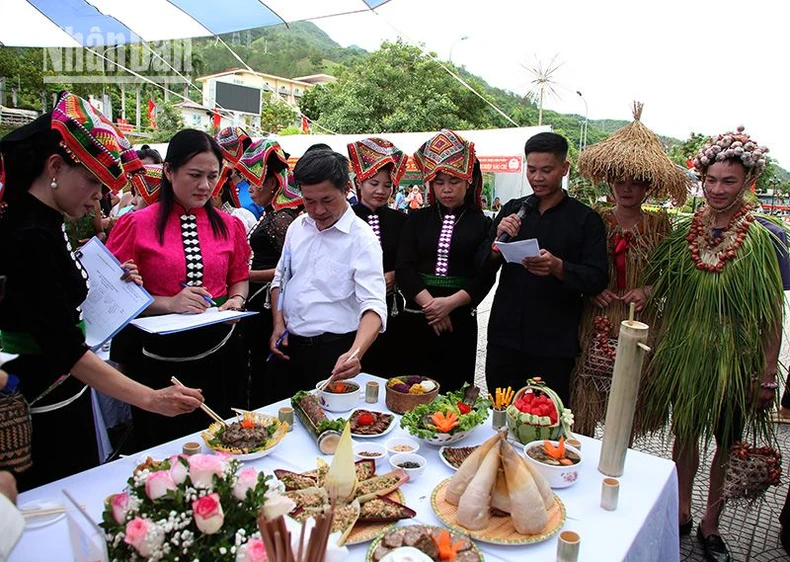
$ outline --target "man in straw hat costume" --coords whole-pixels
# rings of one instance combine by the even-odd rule
[[[604,421],[613,368],[616,344],[620,323],[629,317],[630,304],[634,304],[640,320],[652,326],[652,312],[644,308],[651,289],[641,283],[641,277],[652,253],[660,241],[669,233],[671,226],[665,210],[648,211],[641,208],[648,195],[660,200],[671,198],[676,205],[681,205],[686,198],[688,181],[683,171],[669,160],[657,136],[640,122],[642,104],[634,103],[634,120],[603,141],[586,149],[580,156],[579,169],[582,176],[595,184],[606,182],[615,201],[615,206],[598,209],[606,228],[609,263],[609,283],[606,289],[586,301],[579,332],[582,353],[571,376],[571,401],[575,419],[574,430],[585,435],[593,435],[597,423]],[[645,432],[643,408],[637,407],[634,427],[636,436]]]
[[[708,560],[723,562],[731,560],[727,548],[717,529],[724,502],[723,487],[729,446],[740,437],[747,422],[756,436],[767,430],[765,410],[774,400],[783,311],[783,289],[790,289],[790,274],[785,235],[779,226],[762,217],[756,218],[743,196],[765,169],[767,149],[756,144],[740,126],[736,132],[728,132],[710,139],[693,161],[702,178],[706,205],[662,241],[652,259],[645,280],[653,288],[651,299],[662,304],[660,339],[651,361],[645,396],[648,420],[656,415],[663,419],[672,409],[672,431],[675,436],[673,458],[677,465],[680,497],[679,518],[681,535],[692,531],[691,494],[699,460],[699,439],[716,438],[716,449],[711,463],[710,484],[705,514],[696,532]]]

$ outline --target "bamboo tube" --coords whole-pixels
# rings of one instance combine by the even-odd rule
[[[603,440],[598,470],[607,476],[618,477],[623,474],[626,452],[630,441],[645,351],[639,344],[643,344],[647,340],[649,326],[641,322],[626,320],[621,323],[611,389],[608,401]]]

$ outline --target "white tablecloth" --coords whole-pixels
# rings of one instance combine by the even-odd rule
[[[620,478],[619,505],[617,511],[610,512],[600,509],[601,481],[603,477],[597,470],[601,442],[581,436],[583,461],[578,481],[573,486],[556,491],[567,509],[567,521],[562,530],[573,530],[581,536],[580,561],[598,562],[603,561],[670,562],[679,561],[677,476],[673,462],[634,451],[628,451],[624,475]],[[17,504],[49,498],[65,502],[61,490],[66,489],[82,504],[96,521],[100,521],[104,498],[122,490],[140,455],[133,455],[21,494]],[[13,562],[72,560],[66,522],[62,520],[51,525],[26,532],[9,559]],[[429,467],[420,478],[402,486],[407,505],[417,511],[416,522],[441,525],[430,504],[431,493],[438,482],[452,475],[452,471],[441,462],[437,448],[422,444],[419,453],[428,459]],[[279,467],[298,471],[314,468],[316,457],[321,456],[316,444],[297,419],[294,429],[270,455],[250,464],[268,473]],[[522,560],[527,558],[532,562],[555,562],[557,540],[556,536],[542,543],[522,546],[500,546],[477,542],[487,560]],[[156,459],[180,452],[185,441],[201,441],[195,434],[145,451]],[[488,421],[474,430],[460,445],[479,444],[494,433]],[[366,405],[361,398],[358,407],[385,410],[383,380],[363,374],[357,378],[363,384],[369,380],[378,380],[381,386],[379,405]],[[363,561],[367,548],[368,544],[351,546],[349,561]],[[371,440],[382,443],[392,436],[409,436],[398,426],[389,435]],[[284,402],[263,407],[260,411],[274,415]]]

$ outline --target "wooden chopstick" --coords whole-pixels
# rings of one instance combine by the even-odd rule
[[[319,391],[323,391],[329,383],[333,381],[331,374],[330,377],[318,385],[317,390]],[[361,349],[359,346],[353,352],[346,360],[344,364],[356,359]]]
[[[46,508],[41,508],[25,510],[20,510],[24,518],[31,518],[48,516],[62,514],[60,513],[65,513],[66,509],[64,506],[56,506],[58,507]],[[85,505],[81,505],[82,508],[85,509]]]
[[[227,426],[226,422],[208,406],[204,403],[201,403],[200,408],[212,418],[223,426]],[[173,375],[170,380],[172,384],[180,386],[185,386]]]

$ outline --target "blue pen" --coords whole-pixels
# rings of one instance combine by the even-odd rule
[[[284,339],[288,334],[288,330],[286,329],[280,336],[277,341],[275,345],[276,348],[279,348]],[[273,357],[275,352],[271,351],[270,352],[267,357],[266,362],[270,361]]]
[[[201,295],[204,300],[212,306],[217,306],[217,304],[211,297],[203,295]],[[181,282],[180,285],[182,288],[186,288],[190,286],[185,283],[186,282]]]

